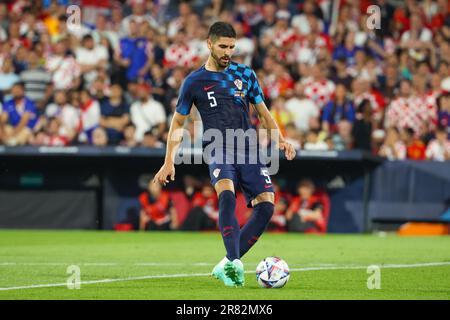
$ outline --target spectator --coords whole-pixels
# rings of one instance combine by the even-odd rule
[[[337,124],[342,120],[346,120],[351,123],[353,123],[355,119],[355,112],[353,104],[347,97],[347,90],[343,84],[338,84],[336,87],[335,95],[334,99],[326,104],[323,110],[322,119],[322,127],[325,131],[330,132],[337,132]]]
[[[175,209],[172,204],[170,199],[170,195],[168,191],[162,189],[161,185],[157,183],[153,183],[150,179],[147,190],[143,192],[139,195],[139,201],[141,206],[140,219],[140,230],[172,230],[177,228],[177,217]]]
[[[123,134],[125,126],[130,122],[130,109],[128,104],[124,100],[122,88],[117,84],[113,84],[111,88],[109,97],[101,100],[100,105],[101,112],[100,125],[105,128],[108,136],[108,141],[112,144],[118,144],[123,138]]]
[[[150,130],[144,133],[143,139],[141,145],[142,147],[151,148],[155,148],[159,149],[164,148],[164,144],[160,141],[158,139],[157,129],[155,127],[155,130]],[[156,130],[156,134],[155,132]]]
[[[319,109],[313,100],[309,99],[304,96],[303,86],[299,82],[295,86],[295,95],[287,101],[285,106],[288,112],[292,115],[296,128],[302,132],[306,132],[310,129],[317,129],[319,126]]]
[[[124,138],[121,142],[120,144],[123,146],[130,147],[134,147],[138,146],[138,142],[136,139],[136,126],[132,123],[130,123],[126,125],[124,129]]]
[[[373,150],[372,149],[372,144],[371,140],[373,128],[372,121],[373,123],[372,112],[372,108],[369,100],[364,100],[358,107],[358,111],[356,115],[356,120],[353,126],[352,131],[353,148],[358,149],[369,151]]]
[[[139,34],[139,24],[135,21],[131,20],[128,25],[129,29],[128,36],[121,39],[120,42],[120,50],[115,53],[115,60],[117,64],[125,70],[126,81],[137,81],[140,77],[147,81],[149,76],[140,74],[141,69],[144,68],[147,62],[147,55],[146,51],[147,45],[147,40]]]
[[[415,137],[414,132],[411,128],[406,128],[401,131],[401,138],[406,147],[407,151],[407,158],[413,160],[425,160],[425,156],[426,146],[423,141],[419,138]]]
[[[334,60],[333,65],[332,72],[330,76],[330,80],[337,84],[343,84],[347,90],[351,90],[351,86],[353,78],[349,73],[349,71],[347,68],[346,63],[346,59],[343,57],[337,58],[339,59]]]
[[[274,101],[270,111],[280,130],[283,135],[285,134],[285,126],[289,123],[292,116],[286,109],[285,104],[285,99],[281,97],[274,99]]]
[[[285,127],[284,134],[285,140],[291,144],[293,145],[293,146],[296,150],[300,150],[301,149],[303,136],[302,136],[301,132],[298,131],[293,123],[288,123]]]
[[[426,150],[426,155],[427,159],[437,161],[450,161],[450,141],[448,137],[447,129],[443,127],[438,127],[436,131],[436,138],[430,142]]]
[[[135,0],[137,1],[132,1],[131,6],[132,10],[132,14],[124,18],[121,23],[121,28],[125,34],[132,34],[133,22],[139,24],[144,23],[148,24],[154,28],[158,28],[159,26],[157,22],[154,17],[146,12],[146,2],[142,0]]]
[[[25,86],[25,92],[26,96],[30,98],[36,104],[38,108],[42,110],[51,97],[53,89],[51,85],[52,81],[51,75],[41,66],[39,61],[39,57],[35,51],[31,50],[28,54],[28,66],[25,70],[21,72],[20,77]]]
[[[411,81],[403,79],[400,83],[400,96],[391,102],[386,113],[386,127],[392,126],[400,130],[404,128],[412,128],[416,136],[419,136],[426,133],[426,128],[429,120],[429,113],[421,98],[413,94]]]
[[[52,75],[53,86],[57,89],[60,90],[76,89],[80,83],[81,68],[73,56],[67,53],[68,52],[66,42],[66,40],[59,40],[54,46],[53,53],[48,56],[46,64],[46,68]]]
[[[400,139],[399,132],[397,128],[388,128],[385,143],[381,147],[379,153],[380,156],[385,157],[389,160],[404,160],[406,157],[406,148],[404,144]]]
[[[306,150],[315,151],[325,151],[329,149],[328,145],[324,141],[320,139],[319,135],[320,131],[318,130],[310,130],[307,134],[306,138],[306,142],[304,146],[305,151]]]
[[[94,100],[86,89],[82,89],[80,93],[80,112],[79,135],[79,141],[83,143],[92,143],[92,136],[93,132],[96,128],[100,126],[100,106],[97,100]]]
[[[24,83],[19,82],[12,85],[11,92],[12,98],[4,103],[0,117],[0,124],[3,128],[3,139],[6,144],[11,145],[23,145],[30,142],[33,131],[38,121],[38,116],[35,104],[28,98],[24,95]]]
[[[97,78],[98,70],[106,69],[107,65],[108,58],[108,53],[107,49],[103,46],[98,44],[96,45],[92,36],[93,35],[88,34],[83,37],[81,44],[81,46],[77,48],[75,52],[76,60],[80,68],[81,73],[83,77],[84,81],[85,88],[89,88],[96,78]]]
[[[71,104],[67,102],[67,97],[68,93],[63,90],[59,90],[54,93],[54,102],[46,106],[45,112],[45,116],[50,119],[51,118],[57,118],[59,122],[59,135],[66,138],[64,139],[68,142],[73,141],[76,136],[80,120],[80,114],[78,109]]]
[[[32,139],[31,144],[37,145],[54,146],[66,146],[69,142],[66,137],[65,137],[60,134],[61,125],[59,119],[54,117],[48,119],[48,123],[44,130],[42,130],[36,134],[36,137]]]
[[[104,147],[108,145],[108,137],[106,132],[104,128],[100,127],[98,127],[93,131],[92,136],[92,145],[99,147]]]
[[[438,117],[437,121],[439,126],[443,126],[441,127],[447,128],[448,136],[450,138],[450,93],[446,93],[439,96],[438,101],[438,114],[437,112]]]
[[[165,51],[164,58],[164,64],[166,67],[173,68],[176,66],[181,67],[187,67],[192,68],[199,58],[198,53],[196,49],[192,44],[188,42],[186,31],[182,29],[175,35],[173,43]]]
[[[301,81],[304,86],[304,92],[307,98],[312,99],[319,108],[321,110],[325,104],[329,101],[334,93],[335,89],[335,84],[329,80],[325,77],[324,72],[319,64],[315,64],[310,67],[311,72],[311,76]]]
[[[14,71],[13,61],[10,59],[5,59],[2,66],[0,76],[0,95],[4,95],[10,91],[14,84],[20,81],[20,78]]]
[[[139,85],[138,92],[139,100],[132,104],[130,110],[131,120],[136,127],[136,140],[141,143],[145,132],[152,129],[153,127],[157,127],[159,132],[164,132],[166,125],[166,115],[162,104],[153,99],[151,92],[151,88],[147,85],[141,84],[143,85]]]
[[[350,149],[353,141],[352,136],[352,123],[351,123],[347,120],[341,120],[337,125],[337,131],[331,135],[331,137],[333,144],[333,148],[330,148],[340,151],[348,149]]]
[[[299,182],[297,188],[298,196],[294,197],[291,202],[286,214],[287,228],[289,232],[299,232],[310,233],[312,232],[321,233],[326,231],[327,219],[324,209],[324,205],[323,201],[316,192],[315,186],[312,180],[308,179],[304,179]]]
[[[218,202],[216,194],[214,189],[210,183],[206,181],[202,187],[201,192],[196,192],[193,197],[192,202],[192,208],[189,212],[180,230],[188,231],[211,230],[216,229],[218,222]]]

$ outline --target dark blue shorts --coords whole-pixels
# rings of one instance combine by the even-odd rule
[[[229,179],[233,181],[236,191],[238,186],[240,187],[246,199],[248,208],[252,208],[251,201],[257,197],[260,194],[264,192],[274,192],[271,179],[269,173],[269,171],[266,166],[259,162],[255,164],[218,164],[213,162],[209,164],[209,171],[212,185],[214,186],[220,179]]]

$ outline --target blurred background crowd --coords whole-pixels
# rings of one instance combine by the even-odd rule
[[[214,0],[170,1],[123,0],[37,1],[17,0],[0,2],[0,144],[12,146],[21,145],[37,145],[58,146],[88,144],[97,146],[116,145],[135,147],[164,148],[169,124],[174,111],[180,86],[186,76],[204,63],[209,53],[205,41],[210,23],[220,20],[231,23],[237,31],[236,51],[233,60],[251,66],[256,72],[268,105],[282,132],[300,150],[337,150],[360,149],[392,159],[450,160],[450,8],[448,0],[369,1],[365,0],[230,1]],[[194,109],[187,127],[194,140],[201,139],[201,130],[196,130],[198,114]],[[78,5],[81,13],[79,26],[73,15],[67,8],[73,4]],[[377,5],[380,23],[377,29],[376,19],[368,9],[370,5]]]

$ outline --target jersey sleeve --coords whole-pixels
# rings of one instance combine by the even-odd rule
[[[250,103],[255,104],[257,104],[263,102],[264,98],[263,94],[262,89],[257,79],[255,72],[252,69],[249,79],[249,85],[248,94]]]
[[[190,83],[189,78],[186,78],[181,87],[176,107],[176,112],[177,112],[183,115],[187,115],[189,114],[192,107],[193,102],[193,96],[190,87]]]

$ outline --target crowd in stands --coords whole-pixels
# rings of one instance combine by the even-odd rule
[[[265,95],[265,100],[284,135],[300,150],[337,150],[360,149],[392,159],[450,160],[450,6],[448,0],[413,0],[399,1],[377,0],[341,0],[337,9],[333,7],[334,1],[320,0],[227,1],[223,0],[162,1],[140,0],[78,0],[11,0],[0,2],[0,144],[11,146],[28,145],[58,146],[88,144],[97,146],[116,145],[135,147],[164,148],[169,124],[174,111],[180,87],[185,77],[204,63],[209,53],[205,41],[210,23],[220,20],[231,23],[237,31],[236,51],[233,60],[249,65],[255,70]],[[67,8],[72,4],[78,5],[81,11],[81,24],[75,25]],[[379,27],[371,23],[374,17],[367,7],[377,5],[380,21]],[[188,129],[192,132],[198,113],[193,109]]]

